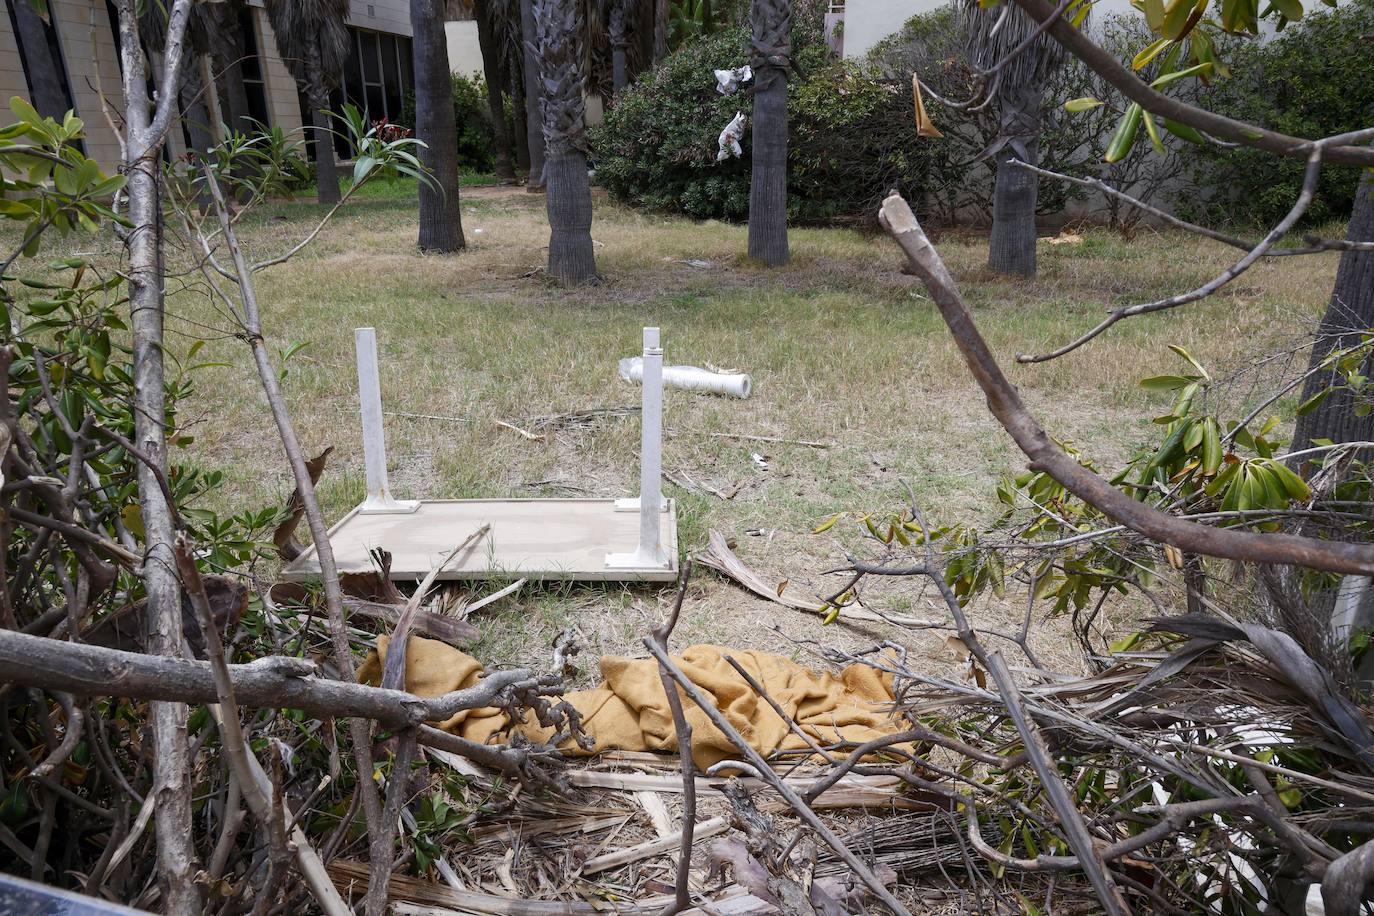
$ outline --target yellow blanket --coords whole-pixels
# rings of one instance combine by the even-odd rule
[[[693,645],[674,659],[691,681],[705,692],[729,721],[761,754],[807,747],[772,708],[722,657],[730,653],[807,734],[823,746],[839,740],[861,742],[899,731],[904,726],[888,712],[893,699],[891,677],[865,665],[852,665],[837,675],[814,672],[783,656],[750,650],[734,651],[714,645]],[[567,741],[562,749],[570,755],[614,750],[676,752],[678,748],[670,710],[655,660],[604,655],[599,663],[604,682],[595,689],[568,693],[565,699],[582,714],[584,729],[596,742],[586,753]],[[484,671],[480,663],[461,651],[434,640],[413,636],[407,653],[406,688],[419,696],[434,697],[473,685]],[[693,731],[693,758],[700,768],[740,755],[734,746],[684,694],[683,707]],[[508,725],[502,710],[487,708],[464,711],[436,726],[484,744]],[[383,635],[358,672],[359,680],[376,684],[380,678],[388,639]],[[548,740],[553,733],[528,717],[517,728],[534,741]]]

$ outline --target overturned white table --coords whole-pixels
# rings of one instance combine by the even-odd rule
[[[661,493],[662,390],[662,355],[657,328],[644,328],[640,496],[626,499],[486,499],[398,501],[391,496],[387,476],[375,334],[371,327],[355,331],[367,486],[367,499],[331,528],[329,538],[339,573],[377,570],[371,551],[380,547],[391,553],[391,578],[401,580],[422,579],[460,543],[484,525],[491,526],[487,534],[454,557],[438,575],[439,579],[531,578],[594,581],[672,581],[678,574],[676,506]],[[281,577],[288,581],[310,581],[320,578],[319,561],[313,546],[286,566]]]

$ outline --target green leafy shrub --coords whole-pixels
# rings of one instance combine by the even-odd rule
[[[957,113],[928,98],[927,109],[945,135],[942,140],[916,136],[910,74],[951,97],[967,97],[973,83],[963,57],[964,37],[961,18],[949,7],[914,17],[862,61],[834,61],[825,48],[819,21],[809,5],[800,9],[793,36],[798,73],[790,85],[789,216],[796,221],[871,218],[881,197],[894,188],[921,205],[924,217],[943,223],[990,218],[993,171],[981,155],[997,135],[996,112]],[[686,45],[619,97],[602,126],[593,132],[599,183],[617,198],[637,206],[681,212],[696,218],[743,219],[748,211],[750,147],[746,132],[744,157],[716,163],[717,135],[737,110],[751,113],[751,98],[717,94],[712,69],[737,66],[744,60],[747,35],[743,29],[729,29]],[[1148,163],[1142,149],[1104,172],[1100,160],[1115,117],[1110,109],[1067,117],[1062,102],[1100,91],[1087,68],[1070,66],[1055,77],[1048,88],[1041,158],[1063,172],[1104,176],[1147,198],[1180,170],[1177,160]],[[1082,189],[1044,181],[1039,202],[1041,212],[1057,212]],[[1129,48],[1139,37],[1124,17],[1108,33],[1112,47]]]
[[[1374,114],[1374,82],[1369,77],[1369,68],[1358,64],[1374,55],[1369,36],[1374,33],[1374,0],[1354,0],[1335,9],[1312,12],[1267,43],[1239,46],[1230,57],[1230,77],[1218,80],[1202,94],[1202,103],[1219,113],[1295,136],[1320,137],[1368,126]],[[1249,148],[1205,148],[1195,159],[1195,180],[1210,191],[1204,199],[1180,200],[1179,208],[1201,221],[1260,225],[1273,224],[1289,210],[1300,191],[1305,162]],[[1349,218],[1360,170],[1352,167],[1328,167],[1306,219],[1310,223]]]
[[[457,158],[459,168],[488,173],[494,167],[494,132],[487,97],[486,83],[482,76],[454,73],[452,77],[455,124],[457,132]],[[411,92],[406,98],[401,119],[406,126],[415,125],[415,97]]]

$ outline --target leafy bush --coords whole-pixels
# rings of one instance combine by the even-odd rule
[[[1356,0],[1331,11],[1312,12],[1266,44],[1241,46],[1231,55],[1231,77],[1217,81],[1201,96],[1204,105],[1221,113],[1295,136],[1321,137],[1367,126],[1374,115],[1374,81],[1369,80],[1369,68],[1355,62],[1371,58],[1370,34],[1374,32],[1374,0]],[[1300,190],[1305,162],[1248,148],[1208,149],[1196,158],[1195,179],[1211,191],[1207,199],[1180,201],[1180,208],[1202,221],[1263,225],[1275,223],[1291,207]],[[1325,170],[1319,192],[1305,218],[1311,223],[1349,218],[1360,171],[1352,167],[1331,167]]]
[[[457,133],[457,154],[458,166],[480,172],[490,172],[494,165],[494,132],[487,97],[486,83],[482,76],[454,73],[452,77],[454,110]],[[415,124],[415,97],[411,92],[406,98],[401,120],[407,127]]]
[[[920,138],[915,133],[911,73],[949,97],[968,97],[973,82],[963,56],[964,38],[962,19],[949,7],[914,17],[861,62],[832,60],[824,45],[820,22],[810,5],[800,8],[793,36],[799,74],[790,87],[789,216],[800,221],[872,216],[881,197],[893,187],[922,205],[925,217],[942,222],[990,218],[993,170],[981,156],[997,135],[996,111],[957,112],[927,98],[927,109],[945,135],[943,139]],[[688,44],[620,96],[603,125],[593,133],[600,182],[615,197],[637,206],[678,211],[697,218],[742,219],[747,215],[750,165],[747,133],[743,158],[716,163],[717,135],[737,110],[751,113],[749,96],[722,97],[716,92],[712,69],[737,66],[744,58],[747,34],[733,28]],[[1108,108],[1072,115],[1063,113],[1063,101],[1085,95],[1108,95],[1084,66],[1066,66],[1047,87],[1041,157],[1059,171],[1101,177],[1148,199],[1183,172],[1176,150],[1161,159],[1142,149],[1109,168],[1100,161],[1117,114]],[[1144,26],[1124,16],[1110,21],[1103,33],[1108,46],[1129,57],[1143,43]],[[1081,187],[1042,181],[1040,212],[1059,212],[1070,198],[1085,196]],[[1125,222],[1133,215],[1115,209],[1112,220]]]

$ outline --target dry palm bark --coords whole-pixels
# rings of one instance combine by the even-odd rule
[[[537,46],[543,95],[542,103],[547,209],[550,231],[548,271],[551,276],[569,285],[595,281],[596,271],[591,233],[592,207],[586,154],[579,3],[574,0],[535,0],[533,12],[537,22]]]
[[[526,126],[528,168],[527,189],[532,192],[542,191],[545,186],[545,164],[546,154],[544,134],[542,126],[542,103],[541,70],[536,23],[532,0],[518,0],[520,11],[520,21],[521,45],[523,49],[524,103]]]
[[[311,122],[315,133],[317,156],[317,190],[320,204],[336,204],[341,198],[328,110],[330,91],[339,84],[351,44],[346,22],[349,9],[348,0],[267,0],[266,8],[280,55],[309,102]]]
[[[791,63],[791,0],[753,0],[751,11],[752,36],[751,63],[755,76],[755,98],[753,124],[752,170],[748,227],[748,255],[770,266],[785,265],[790,259],[787,234],[787,167],[789,127],[787,109],[788,73]]]
[[[515,177],[510,126],[505,114],[504,99],[505,73],[502,28],[511,0],[475,0],[474,9],[480,50],[482,55],[488,105],[493,126],[493,140],[495,159],[495,175],[504,182],[513,182]]]
[[[629,18],[632,0],[610,0],[608,12],[608,35],[612,59],[612,88],[616,94],[628,85],[628,75],[627,58],[629,43]]]
[[[460,212],[456,125],[452,99],[452,77],[449,69],[442,7],[439,0],[414,0],[410,5],[416,103],[416,137],[426,144],[419,157],[431,174],[432,181],[419,184],[419,248],[424,251],[451,253],[465,248]]]
[[[1332,352],[1357,345],[1374,323],[1374,252],[1353,250],[1342,253],[1332,294],[1313,349],[1309,371],[1316,369]],[[1309,374],[1302,392],[1302,400],[1306,401],[1328,387],[1337,386],[1315,410],[1298,417],[1292,450],[1303,450],[1315,439],[1330,439],[1335,442],[1370,441],[1374,436],[1374,414],[1359,416],[1355,410],[1359,399],[1341,385],[1342,381],[1338,375],[1329,371]],[[1366,171],[1358,187],[1346,238],[1353,242],[1374,242],[1374,177]]]
[[[998,110],[999,134],[984,155],[996,161],[996,174],[988,265],[998,272],[1034,276],[1036,269],[1036,236],[1035,221],[1038,177],[1034,172],[1007,165],[1012,160],[1038,165],[1038,151],[1045,80],[1049,74],[1062,65],[1064,53],[1061,47],[1043,33],[1021,52],[1007,59],[1010,52],[1032,36],[1038,25],[1021,10],[1010,6],[984,7],[974,0],[963,5],[968,23],[968,53],[971,65],[979,71],[999,67],[989,89]]]

